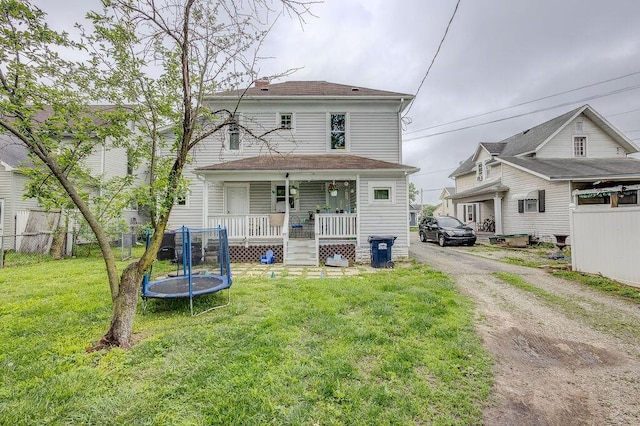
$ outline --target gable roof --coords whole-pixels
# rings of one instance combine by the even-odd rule
[[[354,85],[346,85],[322,81],[290,81],[286,82],[267,84],[256,87],[249,87],[246,91],[242,89],[224,92],[215,95],[216,98],[227,98],[236,99],[242,96],[253,98],[268,98],[272,97],[285,98],[298,98],[302,97],[313,98],[321,97],[356,98],[363,97],[378,98],[401,99],[409,100],[413,99],[413,95],[395,92],[372,89]]]
[[[614,158],[542,158],[520,157],[498,157],[497,161],[507,164],[549,180],[578,180],[583,179],[596,180],[640,178],[640,160],[626,157]]]
[[[28,154],[28,150],[21,141],[8,134],[0,134],[0,162],[10,169],[14,169],[23,165],[28,165],[32,164]]]
[[[515,157],[536,152],[580,114],[584,114],[630,153],[634,153],[639,151],[637,146],[588,105],[584,105],[538,125],[496,143],[482,142],[471,157],[464,161],[449,177],[454,177],[471,172],[475,167],[475,158],[481,146],[497,157]],[[574,161],[576,159],[564,159]]]
[[[283,171],[334,170],[377,170],[381,169],[403,171],[413,173],[419,170],[415,167],[352,155],[333,154],[313,155],[275,155],[264,155],[220,163],[196,168],[195,171],[268,171],[279,170]]]

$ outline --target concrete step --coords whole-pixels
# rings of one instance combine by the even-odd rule
[[[315,266],[317,263],[317,257],[315,244],[315,240],[289,240],[287,251],[286,262],[287,265],[304,266]]]

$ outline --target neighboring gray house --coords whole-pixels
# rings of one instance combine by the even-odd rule
[[[454,203],[457,217],[468,223],[479,224],[487,217],[495,217],[496,234],[527,233],[553,241],[555,235],[570,235],[569,206],[572,201],[572,191],[620,185],[632,185],[640,182],[640,160],[628,157],[640,149],[587,104],[532,128],[496,143],[480,143],[474,153],[449,176],[455,180],[456,192],[448,197]],[[637,190],[616,198],[616,207],[638,206]],[[613,197],[579,197],[580,204],[613,203]]]
[[[409,227],[408,176],[419,169],[402,164],[401,114],[412,99],[412,95],[318,81],[293,81],[274,84],[259,82],[249,89],[215,95],[206,100],[212,110],[226,108],[233,111],[238,104],[237,118],[241,124],[204,141],[193,154],[193,160],[184,174],[191,181],[190,192],[182,204],[173,207],[169,227],[176,228],[182,225],[198,227],[228,227],[233,261],[256,262],[266,250],[272,249],[277,260],[289,264],[317,265],[337,253],[352,261],[368,262],[370,254],[369,236],[384,235],[397,237],[392,248],[393,258],[408,257]],[[280,128],[260,143],[245,136],[242,126],[257,133]]]
[[[422,212],[422,205],[418,204],[410,204],[409,207],[409,226],[413,227],[418,226],[419,221],[421,212]]]

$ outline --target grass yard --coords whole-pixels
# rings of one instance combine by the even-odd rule
[[[86,349],[106,330],[110,313],[109,296],[102,262],[96,258],[66,260],[0,270],[0,423],[9,425],[30,424],[228,424],[323,424],[479,424],[491,390],[490,360],[473,331],[471,302],[457,293],[448,277],[418,265],[349,278],[333,279],[235,279],[230,307],[193,318],[188,314],[188,301],[150,301],[146,314],[137,316],[133,349],[86,353]],[[198,301],[200,309],[212,301],[206,297]]]

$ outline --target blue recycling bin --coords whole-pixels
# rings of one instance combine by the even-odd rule
[[[395,236],[369,236],[368,241],[370,245],[371,253],[371,266],[375,268],[389,268],[394,266],[392,259],[392,247],[396,238]]]

